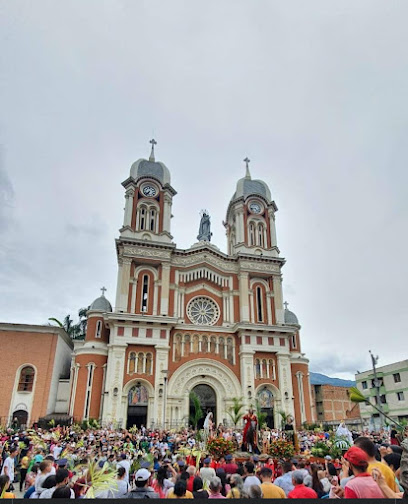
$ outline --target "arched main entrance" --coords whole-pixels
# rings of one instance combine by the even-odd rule
[[[127,419],[126,425],[128,429],[129,427],[135,426],[139,428],[143,425],[146,426],[147,422],[148,402],[149,397],[148,392],[145,386],[140,384],[136,384],[129,389],[128,396]]]
[[[12,415],[12,420],[14,424],[15,419],[18,426],[18,427],[27,426],[28,416],[28,412],[24,410],[15,410]]]
[[[216,405],[217,399],[215,390],[210,386],[206,384],[200,384],[195,386],[191,391],[196,394],[199,400],[204,416],[199,420],[198,424],[198,428],[202,428],[204,423],[205,417],[210,410],[213,414],[213,421],[216,422]],[[194,413],[194,407],[193,402],[190,398],[190,420]]]
[[[262,413],[266,415],[265,422],[270,429],[274,428],[274,397],[272,391],[265,387],[258,392],[257,396],[257,400]]]

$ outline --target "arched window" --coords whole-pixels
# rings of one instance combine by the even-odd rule
[[[155,232],[156,226],[156,212],[155,208],[150,208],[150,231]]]
[[[185,341],[184,350],[184,355],[187,356],[191,353],[190,342],[190,335],[186,334],[184,337],[184,343]]]
[[[202,338],[202,348],[201,352],[204,353],[208,353],[208,339],[206,335],[203,335]]]
[[[146,228],[146,217],[147,219],[146,213],[146,209],[145,207],[141,207],[140,210],[140,214],[139,229],[141,230],[145,230]]]
[[[138,374],[142,374],[143,373],[144,361],[144,354],[140,352],[138,355],[137,366],[137,372]]]
[[[18,391],[20,392],[24,391],[25,392],[31,392],[33,388],[35,373],[34,368],[30,366],[26,366],[21,370],[20,374],[18,387]]]
[[[152,364],[153,362],[152,355],[151,353],[147,353],[146,358],[146,374],[148,375],[152,375]]]
[[[179,361],[181,358],[181,336],[179,333],[175,338],[175,350],[174,348],[175,361]]]
[[[149,282],[149,278],[148,274],[143,276],[142,285],[142,298],[141,311],[143,312],[147,312],[148,308],[148,294]]]
[[[257,245],[261,246],[259,247],[264,247],[264,227],[260,222],[257,227]]]
[[[249,244],[252,245],[250,246],[255,245],[255,227],[254,223],[251,222],[249,228]]]
[[[261,372],[262,378],[268,378],[267,362],[266,359],[263,359],[262,362],[262,368]]]
[[[95,334],[95,338],[101,338],[102,325],[102,321],[98,320],[100,321],[97,321]]]
[[[255,361],[255,378],[257,379],[261,378],[261,366],[260,361],[261,360],[257,359]]]
[[[225,358],[225,341],[223,337],[220,337],[219,340],[219,354],[221,358]]]
[[[294,335],[296,334],[292,335],[292,348],[295,349],[296,349],[296,335]]]
[[[136,354],[135,352],[131,352],[129,355],[129,374],[131,374],[135,373],[136,369]]]
[[[256,287],[256,298],[257,310],[257,314],[258,322],[263,322],[263,311],[262,294],[262,290],[260,286]]]
[[[227,359],[230,364],[234,364],[234,352],[233,343],[233,339],[229,337],[227,340]]]
[[[215,354],[216,350],[216,338],[213,336],[211,336],[210,341],[210,353]]]
[[[272,359],[270,359],[268,363],[269,365],[269,375],[272,380],[276,380],[276,374],[275,361]]]
[[[193,338],[192,352],[195,353],[199,353],[199,337],[198,335],[194,335]]]

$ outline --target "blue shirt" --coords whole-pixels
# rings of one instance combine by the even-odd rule
[[[287,496],[289,492],[294,489],[294,486],[292,482],[292,472],[288,472],[281,476],[276,479],[273,483],[278,486],[284,491]]]

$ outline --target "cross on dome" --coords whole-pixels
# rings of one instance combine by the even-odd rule
[[[149,161],[155,161],[154,146],[157,145],[157,141],[154,139],[152,139],[148,142],[152,145],[151,152],[149,159]]]
[[[250,171],[249,170],[249,166],[250,160],[247,156],[244,160],[244,161],[246,164],[246,173],[245,178],[247,178],[251,179]]]
[[[104,296],[106,291],[108,290],[104,287],[103,286],[100,290],[102,291],[102,296]]]
[[[289,308],[287,308],[289,304],[288,302],[287,302],[282,303],[284,304],[286,310]]]

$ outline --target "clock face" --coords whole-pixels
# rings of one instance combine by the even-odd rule
[[[251,203],[249,206],[250,211],[257,214],[261,213],[262,209],[260,204],[256,203]]]
[[[144,195],[150,197],[154,197],[156,194],[156,190],[153,186],[149,185],[147,185],[143,187],[142,191]]]

